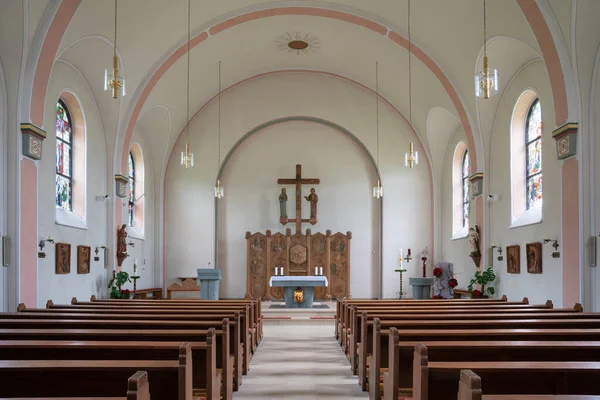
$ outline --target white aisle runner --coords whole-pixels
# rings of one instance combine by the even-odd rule
[[[325,326],[319,325],[264,325],[264,337],[258,348],[257,352],[251,361],[249,374],[243,378],[243,383],[238,393],[234,393],[234,399],[300,399],[304,400],[323,399],[367,399],[369,394],[362,392],[357,382],[357,377],[352,375],[349,363],[333,336],[333,324]]]

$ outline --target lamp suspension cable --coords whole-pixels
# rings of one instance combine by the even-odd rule
[[[105,69],[104,78],[104,90],[111,92],[113,98],[117,99],[120,91],[123,97],[126,93],[125,78],[119,76],[119,69],[117,53],[117,34],[118,12],[118,5],[117,0],[114,1],[114,31],[113,54],[113,58],[112,67],[109,73],[109,69]]]
[[[487,53],[487,11],[486,0],[483,0],[483,34],[484,38],[483,51],[483,66],[482,70],[478,71],[475,76],[475,92],[476,96],[484,99],[488,99],[498,93],[498,71],[494,68],[490,68]]]
[[[409,104],[409,135],[410,139],[409,150],[405,155],[405,166],[412,168],[416,165],[418,165],[418,151],[414,150],[413,136],[412,113],[412,47],[411,24],[411,0],[408,0],[408,11],[407,13],[408,19],[408,74],[409,80],[408,84]]]
[[[218,99],[217,97],[218,105],[218,133],[217,144],[218,148],[217,155],[217,184],[214,190],[215,197],[218,199],[224,197],[224,190],[220,183],[219,172],[220,163],[221,133],[221,79],[221,59],[218,62]]]
[[[186,99],[186,123],[185,127],[186,131],[186,142],[184,151],[181,154],[181,164],[186,169],[190,168],[194,166],[194,154],[190,151],[189,138],[189,128],[190,120],[189,116],[190,102],[190,51],[191,29],[191,0],[188,0],[187,27],[187,76]]]
[[[376,60],[375,76],[376,94],[375,99],[376,97],[376,173],[378,176],[377,182],[377,186],[373,188],[373,197],[379,199],[383,197],[383,188],[380,181],[379,176],[379,113],[379,64]]]

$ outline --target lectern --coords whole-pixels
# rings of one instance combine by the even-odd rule
[[[219,284],[222,277],[221,270],[219,269],[202,269],[197,269],[198,279],[200,283],[200,296],[201,300],[219,300]]]

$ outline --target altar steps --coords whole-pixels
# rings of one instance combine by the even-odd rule
[[[310,309],[298,308],[292,309],[284,308],[280,308],[283,302],[273,302],[263,301],[262,306],[262,313],[264,317],[263,321],[265,325],[283,325],[292,324],[309,325],[334,326],[335,306],[335,302],[315,302],[315,306],[320,307]],[[272,304],[277,308],[270,308]],[[327,308],[321,308],[326,304]]]

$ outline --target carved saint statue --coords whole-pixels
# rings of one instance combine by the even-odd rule
[[[480,254],[479,244],[480,242],[480,236],[478,226],[473,227],[469,228],[468,241],[470,252],[470,254]]]
[[[287,216],[287,201],[288,199],[285,188],[282,188],[281,193],[279,196],[280,212],[280,217],[282,218],[286,218]]]
[[[317,207],[318,197],[315,192],[315,188],[311,188],[310,190],[310,194],[309,196],[305,196],[305,199],[310,202],[311,209],[310,210],[310,218],[312,219],[316,219],[317,217]]]
[[[120,254],[126,254],[127,252],[127,234],[126,229],[127,225],[123,224],[121,228],[118,231],[118,242],[117,253]]]

